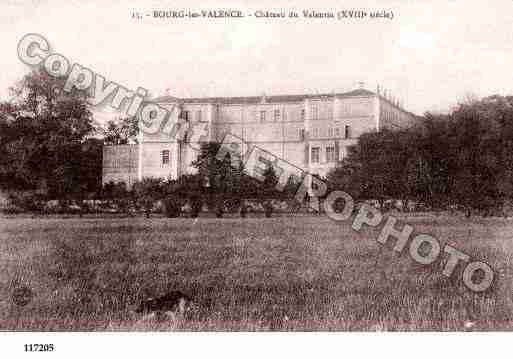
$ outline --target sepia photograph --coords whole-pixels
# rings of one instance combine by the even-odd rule
[[[389,333],[482,333],[510,332],[513,328],[513,76],[508,69],[513,60],[513,1],[482,2],[426,0],[346,1],[198,1],[2,0],[0,7],[2,53],[0,79],[0,323],[1,341],[21,340],[15,352],[59,352],[64,339],[36,335],[76,333],[100,335],[99,340],[119,333],[125,342],[151,334],[164,340],[190,340],[197,335],[242,332],[248,346],[262,332],[271,333],[270,342],[289,333],[366,333],[379,340]]]

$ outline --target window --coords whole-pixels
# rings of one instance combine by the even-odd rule
[[[197,110],[196,115],[196,119],[198,122],[202,120],[202,112],[201,110]]]
[[[265,122],[266,112],[267,111],[260,111],[260,120],[261,122]]]
[[[305,109],[302,109],[301,112],[301,120],[305,120],[305,116],[306,112]]]
[[[305,140],[305,129],[300,128],[298,131],[300,140],[303,141]]]
[[[312,147],[311,152],[311,162],[314,163],[319,163],[320,157],[320,148],[318,147]]]
[[[334,129],[332,128],[328,128],[328,137],[333,137],[334,135]]]
[[[351,136],[350,130],[350,126],[349,125],[345,125],[345,130],[344,137],[346,138],[350,138]]]
[[[162,165],[169,165],[170,161],[170,151],[168,150],[163,150],[162,153]]]
[[[312,137],[316,138],[319,137],[319,130],[318,128],[314,128],[312,132]]]
[[[340,137],[340,128],[337,127],[335,130],[335,135],[336,137]]]
[[[329,146],[327,147],[326,148],[326,161],[329,162],[334,162],[336,161],[335,154],[335,147],[333,146]]]
[[[317,181],[315,181],[320,179],[318,178],[320,178],[318,174],[312,174],[312,177],[311,188],[313,191],[317,191],[319,190],[319,186]]]
[[[352,108],[350,104],[344,104],[343,107],[343,113],[345,116],[349,116],[352,115]]]
[[[188,121],[190,117],[189,116],[189,111],[182,111],[181,116],[184,120]]]
[[[312,119],[317,120],[318,118],[318,107],[315,105],[311,107],[312,113]]]
[[[274,110],[274,119],[275,121],[279,121],[280,119],[280,111],[281,110],[278,109]]]

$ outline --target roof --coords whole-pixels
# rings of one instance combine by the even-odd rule
[[[189,103],[208,103],[231,104],[253,104],[262,103],[262,96],[230,97],[212,97],[190,98],[184,98],[180,99],[173,96],[163,96],[153,99],[153,102],[162,103],[176,102]],[[364,89],[358,89],[343,93],[315,94],[289,95],[277,95],[265,96],[265,103],[299,102],[303,101],[306,99],[315,99],[325,97],[344,97],[375,96],[375,93]]]

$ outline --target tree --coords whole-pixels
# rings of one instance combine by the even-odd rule
[[[80,168],[79,166],[80,173],[78,177],[79,182],[82,189],[85,193],[95,194],[99,194],[102,184],[102,167],[103,145],[101,140],[93,138],[88,138],[82,143],[80,157]]]
[[[191,217],[195,218],[198,217],[203,205],[203,198],[205,194],[204,185],[204,179],[197,174],[186,174],[175,180],[169,180],[163,184],[163,190],[165,198],[166,213],[168,217],[177,217],[180,215],[182,206],[186,203],[189,203],[191,210]]]
[[[142,207],[144,211],[147,218],[149,218],[154,205],[157,200],[163,197],[162,192],[163,192],[163,188],[161,179],[148,177],[141,179],[143,180],[134,183],[132,187],[132,193],[134,197],[137,204]]]
[[[363,199],[376,199],[382,207],[385,200],[391,198],[402,198],[405,193],[405,164],[410,154],[410,132],[395,132],[384,130],[383,131],[363,134],[359,139],[356,145],[350,147],[348,157],[344,160],[333,170],[329,172],[327,177],[332,189],[339,189],[349,192],[355,197]]]
[[[124,145],[128,144],[132,142],[137,143],[137,138],[139,131],[137,120],[135,117],[127,117],[116,120],[117,121],[112,120],[108,121],[104,126],[100,128],[100,132],[103,136],[105,146],[106,145]]]
[[[61,195],[64,189],[69,188],[81,177],[76,172],[81,151],[81,145],[93,131],[92,116],[87,100],[88,96],[86,92],[73,89],[70,93],[62,91],[65,79],[55,79],[42,70],[35,70],[28,74],[11,89],[13,101],[0,107],[2,133],[0,145],[4,157],[0,162],[0,174],[9,180],[3,185],[31,189],[38,188],[46,189],[50,195]]]
[[[330,172],[328,179],[333,185],[363,199],[377,199],[382,203],[386,198],[407,200],[412,199],[425,203],[432,208],[463,207],[468,215],[475,209],[484,214],[489,214],[505,202],[513,200],[513,159],[511,155],[513,148],[513,96],[491,96],[478,100],[471,100],[460,104],[447,115],[426,114],[420,126],[401,131],[383,131],[362,135],[355,146],[351,147],[348,158],[339,164],[336,169]]]
[[[215,209],[217,217],[222,217],[225,211],[226,201],[232,200],[240,200],[241,192],[241,178],[243,175],[243,168],[233,168],[229,154],[223,159],[219,159],[216,157],[221,145],[218,143],[208,143],[202,145],[197,159],[193,162],[193,166],[197,168],[199,177],[208,188],[208,201],[209,207]]]
[[[102,197],[110,203],[115,205],[117,210],[125,213],[129,211],[130,193],[125,182],[108,182],[103,186],[102,193]]]
[[[265,217],[270,218],[274,210],[273,204],[273,200],[281,197],[281,193],[276,188],[279,180],[274,170],[273,166],[268,166],[263,174],[264,180],[259,184],[257,192],[260,200],[264,209]]]

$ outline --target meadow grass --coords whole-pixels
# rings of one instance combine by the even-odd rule
[[[511,330],[513,321],[512,285],[513,221],[501,219],[466,219],[455,217],[417,217],[403,218],[419,232],[429,233],[480,260],[485,260],[497,271],[494,285],[485,293],[473,293],[462,284],[460,269],[449,279],[440,274],[446,257],[432,265],[424,266],[414,263],[406,250],[400,255],[377,243],[378,230],[366,229],[359,233],[354,232],[348,223],[337,223],[319,215],[310,217],[165,219],[161,218],[0,218],[0,330],[80,331],[161,331],[174,330],[197,331],[338,330],[365,331],[456,330]],[[184,319],[164,321],[142,320],[132,312],[142,299],[161,294],[170,289],[180,290],[191,295],[198,304],[199,309]],[[21,286],[32,288],[34,296],[27,306],[17,306],[11,298],[13,290]]]

